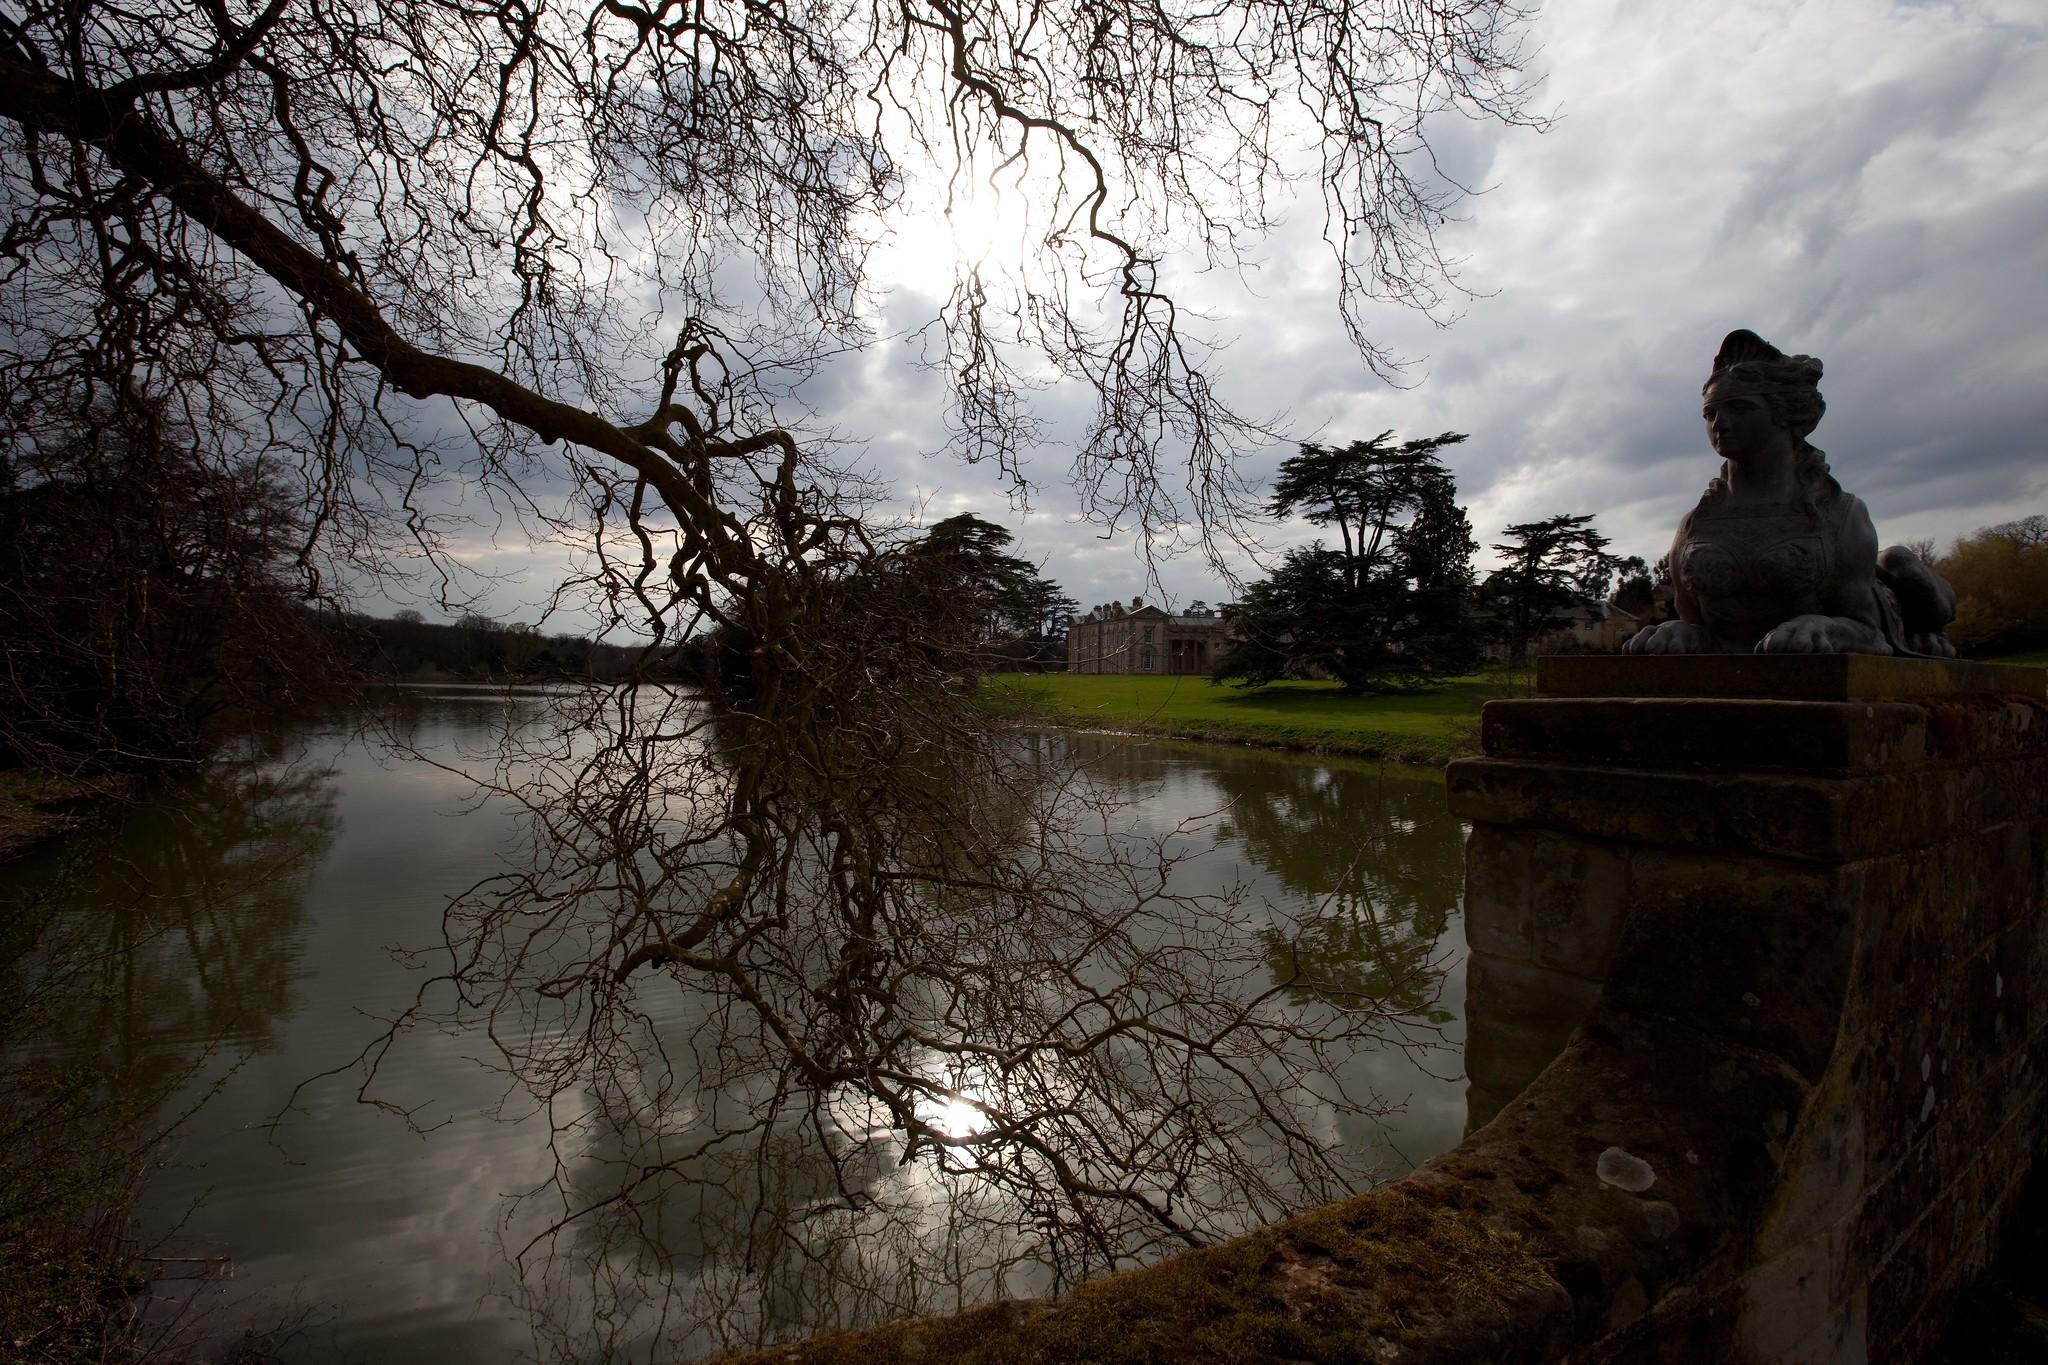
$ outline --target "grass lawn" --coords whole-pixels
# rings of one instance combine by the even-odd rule
[[[1996,656],[1988,656],[1980,661],[1993,663],[2048,667],[2048,648],[2015,654]]]
[[[1530,694],[1530,674],[1491,670],[1409,692],[1347,696],[1332,682],[1281,682],[1255,691],[1209,684],[1205,677],[1012,673],[990,675],[982,684],[992,703],[1002,708],[1043,715],[1058,724],[1190,739],[1242,743],[1437,764],[1461,753],[1477,752],[1478,711],[1486,700]],[[2048,649],[1986,660],[1992,662],[2048,666]]]
[[[1494,671],[1449,680],[1436,687],[1400,693],[1347,696],[1332,682],[1283,682],[1255,690],[1213,685],[1199,676],[1004,674],[990,676],[983,685],[1006,704],[1077,726],[1435,763],[1477,748],[1478,710],[1485,701],[1522,692],[1512,675]]]

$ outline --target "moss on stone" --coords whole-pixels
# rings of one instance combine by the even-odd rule
[[[895,1362],[961,1362],[965,1365],[1164,1365],[1169,1362],[1355,1361],[1372,1357],[1374,1340],[1413,1340],[1419,1328],[1448,1314],[1506,1302],[1550,1278],[1542,1261],[1521,1238],[1490,1229],[1472,1215],[1416,1199],[1411,1183],[1344,1200],[1227,1243],[1089,1283],[1060,1301],[997,1303],[949,1317],[920,1319],[808,1339],[743,1358],[808,1365],[891,1365]]]

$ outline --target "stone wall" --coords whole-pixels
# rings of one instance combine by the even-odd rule
[[[1450,801],[1471,824],[1466,913],[1474,952],[1467,1021],[1476,1106],[1499,1113],[1406,1180],[1228,1243],[1098,1282],[1057,1303],[1006,1304],[797,1344],[768,1354],[782,1360],[1285,1360],[1409,1362],[1919,1362],[1962,1282],[1984,1262],[2040,1143],[2048,1039],[2048,712],[2041,674],[1915,660],[1745,659],[1546,659],[1540,699],[1490,704],[1482,721],[1486,757],[1451,765]]]
[[[1676,1359],[1911,1362],[1925,1357],[1961,1284],[1984,1263],[2041,1141],[2048,987],[2048,712],[2041,698],[1962,689],[2003,678],[1949,665],[1843,660],[1787,661],[1775,686],[1749,660],[1727,690],[1866,693],[1856,700],[1557,698],[1488,707],[1484,759],[1453,767],[1452,806],[1471,820],[1466,911],[1473,949],[1470,1060],[1481,1101],[1516,1091],[1531,1060],[1579,1014],[1591,1033],[1697,1034],[1703,1041],[1775,1061],[1786,1096],[1748,1116],[1749,1132],[1700,1129],[1681,1150],[1629,1152],[1658,1170],[1701,1153],[1699,1137],[1735,1149],[1763,1140],[1764,1172],[1742,1189],[1709,1257],[1657,1293],[1654,1309],[1588,1358],[1641,1359],[1663,1342]],[[1548,671],[1557,690],[1651,690],[1638,661],[1557,661]],[[1728,1073],[1726,1059],[1692,1079],[1711,1089]]]

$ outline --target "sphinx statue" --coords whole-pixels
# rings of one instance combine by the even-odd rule
[[[1826,410],[1818,386],[1823,364],[1813,356],[1786,355],[1749,330],[1737,330],[1725,338],[1703,390],[1703,414],[1711,446],[1724,462],[1697,505],[1679,525],[1669,556],[1677,619],[1641,630],[1624,647],[1631,654],[1746,653],[1858,653],[1953,658],[1944,630],[1956,611],[1954,590],[1911,550],[1897,545],[1878,553],[1875,526],[1861,500],[1840,488],[1822,452],[1806,440]]]

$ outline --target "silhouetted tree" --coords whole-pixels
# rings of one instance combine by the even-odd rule
[[[1032,562],[1009,552],[1015,538],[1008,530],[970,514],[960,514],[938,522],[908,547],[907,557],[926,594],[921,609],[932,614],[957,616],[966,627],[962,665],[970,673],[998,664],[1039,661],[1064,634],[1064,624],[1078,605],[1053,582],[1044,579]]]
[[[926,598],[922,609],[950,617],[962,633],[962,647],[969,653],[991,654],[999,641],[1032,627],[1023,597],[1038,576],[1032,563],[1008,552],[1015,539],[1008,530],[971,514],[959,514],[936,523],[906,547],[901,569],[913,575]]]
[[[1307,443],[1278,467],[1267,511],[1277,518],[1299,513],[1312,525],[1338,527],[1345,580],[1354,584],[1381,564],[1382,553],[1392,553],[1403,525],[1419,511],[1433,482],[1449,478],[1437,452],[1466,440],[1466,435],[1447,432],[1435,437],[1391,445],[1389,430],[1367,441],[1355,441],[1339,449]]]
[[[1022,629],[1011,652],[1018,662],[1047,667],[1064,663],[1069,625],[1080,605],[1055,582],[1036,576],[1017,595],[1016,620]]]
[[[1612,582],[1617,561],[1605,553],[1609,539],[1592,528],[1593,516],[1560,514],[1542,521],[1511,525],[1503,532],[1509,539],[1492,547],[1507,562],[1488,576],[1483,593],[1505,624],[1510,658],[1522,660],[1532,639],[1558,624],[1576,603],[1603,600]]]
[[[1027,560],[1008,552],[1015,539],[1008,530],[971,514],[960,514],[896,541],[862,563],[817,576],[821,603],[816,630],[869,653],[865,675],[878,683],[898,670],[897,654],[944,674],[956,688],[988,671],[1043,661],[1056,647],[1075,604]],[[711,688],[726,705],[751,706],[757,636],[735,623],[724,623],[694,637],[681,648],[683,673]]]
[[[1311,547],[1289,551],[1269,579],[1251,585],[1226,613],[1233,633],[1211,672],[1214,678],[1259,686],[1286,677],[1335,677],[1349,690],[1402,685],[1469,671],[1479,662],[1479,641],[1468,620],[1474,542],[1451,475],[1436,453],[1467,438],[1455,432],[1395,445],[1384,434],[1338,449],[1308,445],[1281,465],[1269,509],[1277,516],[1299,511],[1313,524],[1337,526],[1343,548]]]
[[[1612,600],[1616,606],[1639,618],[1648,619],[1654,615],[1656,597],[1655,586],[1649,566],[1641,556],[1628,556],[1617,561],[1615,565],[1616,585]]]

